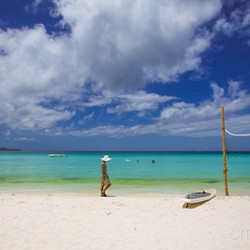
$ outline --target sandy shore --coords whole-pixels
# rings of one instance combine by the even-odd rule
[[[180,196],[166,195],[156,195],[122,196],[102,198],[93,196],[74,194],[14,194],[0,193],[0,243],[1,249],[59,249],[99,249],[175,249],[250,249],[250,196],[237,196],[227,197],[219,196],[199,206],[183,209]]]

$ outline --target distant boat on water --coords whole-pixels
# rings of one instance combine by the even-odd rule
[[[66,154],[49,154],[49,157],[66,157]]]

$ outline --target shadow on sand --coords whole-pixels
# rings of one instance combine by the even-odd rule
[[[101,198],[113,198],[117,196],[114,195],[108,195],[104,196],[101,196]]]

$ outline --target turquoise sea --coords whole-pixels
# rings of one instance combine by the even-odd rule
[[[184,194],[195,191],[215,187],[220,195],[224,195],[224,185],[222,153],[180,153],[158,152],[104,152],[85,152],[81,153],[69,152],[64,152],[67,157],[48,157],[50,152],[44,153],[0,153],[0,192],[47,192],[95,194],[99,196],[100,180],[100,168],[101,162],[100,158],[107,154],[113,159],[108,164],[108,171],[112,185],[108,193],[111,195],[130,195],[135,193],[140,194],[154,193],[159,194]],[[229,153],[227,159],[229,194],[234,195],[250,195],[250,153]]]

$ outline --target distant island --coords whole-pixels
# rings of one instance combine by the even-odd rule
[[[20,149],[15,149],[3,147],[0,147],[0,151],[20,151]]]

